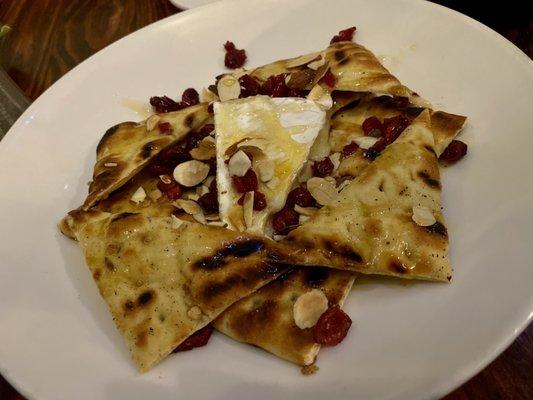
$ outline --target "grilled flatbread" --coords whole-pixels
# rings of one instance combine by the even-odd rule
[[[148,217],[141,214],[126,213],[115,215],[98,211],[80,211],[72,213],[74,232],[84,251],[87,263],[98,287],[111,312],[118,329],[124,337],[133,359],[139,370],[145,372],[165,357],[189,336],[205,326],[235,301],[240,300],[284,272],[285,267],[272,260],[281,256],[276,249],[280,246],[261,238],[237,233],[230,230],[181,221],[174,217]]]
[[[314,342],[312,328],[302,329],[295,324],[293,312],[294,303],[301,295],[313,289],[322,290],[328,299],[328,306],[342,306],[353,284],[355,275],[350,272],[318,267],[304,267],[288,272],[251,295],[233,305],[214,321],[216,329],[236,340],[263,348],[281,358],[300,365],[309,365],[314,363],[321,346]]]
[[[93,175],[93,179],[89,187],[89,193],[83,205],[85,211],[101,199],[106,197],[114,190],[120,187],[161,151],[166,146],[182,138],[189,132],[201,126],[209,117],[207,104],[201,104],[178,111],[152,116],[152,121],[156,118],[159,122],[152,127],[149,119],[141,123],[127,122],[121,123],[107,130],[97,146],[97,155]],[[171,128],[163,133],[158,127],[158,123],[169,123]]]
[[[448,235],[441,209],[439,170],[429,113],[425,111],[409,126],[393,144],[389,145],[375,161],[362,171],[358,178],[346,186],[332,202],[320,210],[308,221],[288,234],[286,241],[294,244],[299,261],[311,265],[322,265],[370,274],[392,275],[407,278],[445,281],[451,279],[451,268],[448,257]]]

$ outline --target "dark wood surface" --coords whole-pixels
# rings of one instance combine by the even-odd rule
[[[13,31],[0,47],[0,63],[31,100],[35,99],[47,88],[73,67],[105,46],[130,33],[153,22],[180,11],[165,0],[0,0],[0,22],[13,26]],[[510,347],[483,371],[445,398],[447,400],[501,399],[533,399],[533,326],[530,326]],[[487,4],[481,6],[461,0],[441,0],[437,2],[460,11],[485,23],[505,36],[533,58],[533,18],[532,1],[516,1],[498,2],[498,6]],[[0,400],[24,400],[0,375]]]

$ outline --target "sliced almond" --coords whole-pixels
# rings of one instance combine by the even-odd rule
[[[313,177],[307,181],[307,188],[313,197],[319,204],[324,205],[330,204],[333,200],[337,194],[336,186],[331,182],[323,178],[317,177]]]
[[[207,177],[210,168],[209,165],[197,160],[191,160],[180,164],[174,169],[173,174],[174,179],[180,184],[184,186],[189,187],[195,186],[203,181]]]
[[[198,146],[190,151],[190,155],[197,160],[208,160],[216,156],[215,143],[215,139],[210,136],[206,136],[198,145]]]
[[[336,187],[337,185],[336,179],[334,177],[330,176],[327,176],[323,178],[325,179],[325,180],[331,183]]]
[[[287,236],[285,235],[273,235],[273,239],[276,241],[278,241],[282,240]]]
[[[276,188],[280,181],[275,175],[274,177],[265,183],[265,184],[269,189],[273,190]]]
[[[219,97],[222,102],[234,99],[237,99],[240,95],[241,90],[239,81],[234,77],[230,75],[226,75],[218,81],[217,88]]]
[[[209,214],[205,216],[205,217],[207,221],[219,221],[220,219],[220,215],[218,214]]]
[[[316,59],[322,53],[318,52],[314,52],[309,54],[300,56],[291,60],[286,63],[286,67],[288,68],[292,68],[307,64]]]
[[[271,180],[274,176],[275,165],[273,161],[267,158],[259,159],[254,158],[253,164],[254,170],[258,173],[259,177],[262,182],[267,182]]]
[[[325,65],[326,61],[325,57],[321,56],[320,58],[307,64],[307,67],[313,70],[317,70],[321,67]]]
[[[325,89],[320,85],[317,84],[312,88],[307,97],[307,99],[315,101],[318,104],[325,110],[332,108],[333,104],[333,100],[329,91]]]
[[[333,167],[333,172],[335,172],[338,168],[340,164],[341,153],[337,152],[330,155],[329,157],[333,164],[334,168]]]
[[[301,183],[306,182],[313,176],[312,167],[310,162],[306,162],[299,175],[298,180]]]
[[[243,215],[246,227],[251,229],[253,222],[253,209],[254,197],[254,193],[253,191],[251,192],[247,192],[245,195],[243,203]]]
[[[202,316],[202,310],[197,306],[192,306],[187,312],[188,317],[194,320],[199,320]]]
[[[103,165],[106,167],[116,167],[118,164],[114,162],[108,162]]]
[[[379,139],[374,137],[368,136],[362,136],[358,137],[353,139],[353,140],[360,148],[364,149],[368,149],[372,147]]]
[[[201,92],[201,101],[207,103],[208,103],[220,100],[219,99],[219,98],[216,94],[205,88],[203,88]]]
[[[317,208],[313,207],[302,207],[298,205],[295,205],[294,207],[295,211],[302,215],[309,216],[309,217],[314,215],[318,210]]]
[[[208,187],[209,187],[215,178],[212,174],[211,176],[209,176],[203,181],[203,185],[207,186]]]
[[[148,195],[149,196],[151,200],[156,201],[160,198],[162,197],[162,193],[159,189],[155,189],[151,191],[150,191]]]
[[[247,74],[248,74],[249,71],[244,70],[246,69],[240,68],[238,68],[234,70],[233,71],[231,74],[235,79],[238,79],[243,76]]]
[[[337,187],[337,189],[339,192],[347,186],[354,180],[351,179],[344,179]]]
[[[196,201],[198,200],[200,196],[199,195],[196,191],[192,192],[188,192],[183,195],[182,198],[188,200]]]
[[[321,316],[328,308],[328,299],[322,291],[318,289],[314,289],[299,296],[293,306],[293,315],[295,323],[300,329],[306,329],[315,326]]]
[[[160,175],[159,177],[162,182],[166,184],[170,184],[172,182],[172,178],[168,175]]]
[[[221,221],[208,221],[206,224],[206,225],[220,227],[225,227],[227,224],[225,222]]]
[[[251,161],[244,151],[238,150],[230,159],[228,165],[228,169],[231,176],[237,176],[241,177],[245,175],[247,171],[251,168]]]
[[[198,214],[202,213],[202,209],[200,205],[194,201],[193,200],[181,199],[177,199],[174,204],[179,208],[183,209],[187,214],[192,215]]]
[[[196,195],[200,197],[206,194],[210,191],[208,186],[203,185],[196,187]]]
[[[246,139],[237,144],[237,148],[248,147],[255,147],[263,151],[264,152],[267,148],[269,143],[266,139],[258,138],[253,138],[249,139]]]
[[[160,120],[161,118],[159,115],[155,114],[151,116],[146,120],[146,127],[147,131],[152,131],[156,126]]]
[[[172,226],[171,224],[172,229],[177,229],[181,227],[181,226],[186,222],[182,220],[174,215],[171,215],[172,219]]]
[[[193,218],[198,222],[205,225],[207,222],[203,213],[203,211],[200,212],[195,214],[193,214]]]
[[[137,190],[134,193],[131,198],[131,201],[137,204],[138,204],[144,201],[146,197],[146,193],[142,186],[139,186]]]
[[[287,76],[289,77],[286,83],[289,88],[296,89],[304,89],[308,87],[313,81],[316,73],[314,70],[308,69],[304,69],[302,70],[296,71]]]
[[[414,222],[421,226],[430,226],[436,223],[436,219],[430,209],[424,206],[413,206],[413,213],[412,218]]]

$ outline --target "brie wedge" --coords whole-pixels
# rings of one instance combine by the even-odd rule
[[[311,148],[320,130],[325,125],[325,111],[314,101],[301,98],[271,98],[266,95],[214,103],[217,162],[217,181],[220,216],[230,229],[271,235],[272,231],[267,224],[269,217],[283,207],[288,193],[301,168],[307,160]],[[233,182],[232,171],[236,177],[241,177],[248,162],[245,155],[249,158],[252,169],[257,177],[258,186],[257,191],[265,195],[267,207],[260,211],[254,211],[251,226],[247,225],[244,217],[243,208],[237,201],[246,194],[238,192]]]

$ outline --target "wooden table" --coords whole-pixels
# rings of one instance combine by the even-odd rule
[[[0,22],[10,24],[14,29],[7,41],[0,48],[0,63],[32,101],[65,73],[95,52],[131,32],[160,19],[180,11],[174,7],[166,0],[0,0]],[[501,399],[533,399],[533,324],[499,357],[483,371],[444,399],[448,400]],[[438,2],[459,10],[487,24],[505,36],[533,58],[533,11],[527,1],[506,1],[505,7],[488,5],[481,8],[460,0],[442,0]],[[0,376],[0,400],[23,400],[21,396]]]

